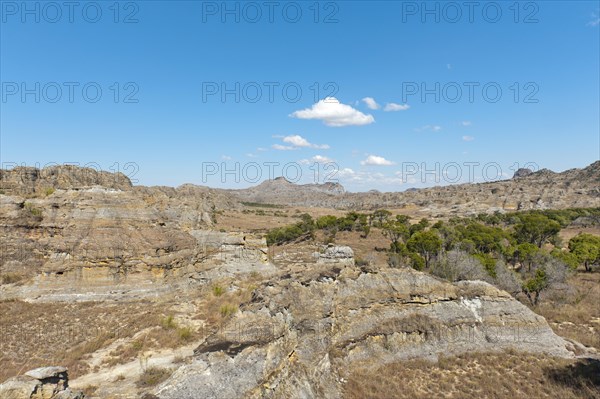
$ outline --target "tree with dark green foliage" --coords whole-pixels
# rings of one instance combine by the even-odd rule
[[[557,221],[553,220],[542,214],[532,213],[532,214],[519,215],[520,222],[515,227],[515,237],[519,243],[529,242],[541,248],[544,244],[557,236],[561,229],[560,225]]]
[[[425,259],[418,254],[413,252],[411,252],[410,254],[409,252],[409,257],[411,266],[413,269],[421,271],[424,270],[427,264]]]
[[[480,253],[501,253],[503,249],[504,243],[510,242],[510,235],[501,228],[487,226],[483,224],[475,222],[471,222],[465,226],[457,226],[456,229],[460,238],[460,241],[467,241],[473,243],[476,251]]]
[[[566,265],[572,270],[576,270],[580,263],[578,257],[574,253],[570,252],[564,251],[558,248],[554,248],[551,252],[550,255],[562,262]]]
[[[515,256],[517,261],[523,265],[528,266],[528,271],[531,271],[532,264],[536,256],[540,250],[536,245],[535,245],[528,242],[520,244],[516,247],[514,256]]]
[[[411,252],[415,252],[421,255],[425,261],[425,267],[429,268],[429,264],[432,258],[438,254],[442,247],[442,241],[434,231],[420,231],[413,234],[407,242],[407,247]]]
[[[424,218],[417,223],[418,224],[411,225],[409,231],[411,236],[418,232],[422,232],[423,231],[428,227],[430,223],[429,223],[428,219]]]
[[[409,230],[408,223],[403,220],[397,220],[389,221],[382,225],[382,232],[385,236],[391,240],[391,247],[393,251],[395,246],[400,242],[404,242],[409,236]]]
[[[600,237],[594,235],[583,233],[572,238],[569,242],[569,249],[577,258],[581,264],[583,264],[587,272],[592,270],[592,265],[600,263]]]
[[[522,288],[523,292],[525,293],[532,306],[538,305],[540,293],[544,290],[549,287],[548,277],[544,268],[538,268],[536,271],[534,276],[528,279],[523,283]]]

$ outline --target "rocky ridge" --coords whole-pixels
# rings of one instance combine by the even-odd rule
[[[413,189],[402,192],[384,193],[375,192],[357,193],[349,193],[339,187],[335,190],[317,190],[313,185],[308,189],[301,185],[284,184],[279,186],[277,190],[262,190],[272,187],[265,184],[260,191],[258,187],[231,192],[241,200],[286,205],[359,210],[370,210],[380,208],[418,208],[419,212],[433,216],[462,216],[471,214],[501,212],[536,209],[557,209],[571,207],[600,207],[600,160],[583,169],[571,169],[558,174],[546,169],[531,173],[524,170],[516,171],[514,179],[482,183],[472,183],[452,185],[421,189]]]

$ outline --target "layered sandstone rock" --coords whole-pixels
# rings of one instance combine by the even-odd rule
[[[444,283],[422,273],[411,270],[384,269],[377,273],[363,273],[353,267],[346,267],[332,280],[301,283],[291,280],[271,281],[258,289],[253,302],[244,307],[217,332],[210,336],[196,349],[194,362],[178,369],[155,393],[160,399],[225,398],[279,398],[283,397],[306,398],[340,398],[349,369],[375,364],[379,365],[414,358],[434,358],[443,354],[458,354],[470,351],[484,352],[511,349],[571,358],[570,344],[554,334],[544,319],[532,312],[508,294],[482,282]]]
[[[26,372],[24,375],[11,378],[0,385],[0,397],[6,399],[83,399],[84,395],[80,392],[72,392],[68,385],[68,376],[67,369],[63,367],[43,367]]]

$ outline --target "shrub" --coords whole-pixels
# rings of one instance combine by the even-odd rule
[[[212,289],[213,294],[217,297],[222,296],[224,292],[224,288],[218,285],[214,285]]]
[[[189,327],[181,327],[183,328],[179,328],[177,331],[179,338],[183,341],[187,341],[191,339],[193,335],[193,332],[191,328]]]
[[[169,378],[172,373],[169,369],[157,367],[149,367],[143,371],[137,383],[137,387],[148,387],[155,386]]]
[[[169,315],[161,321],[161,326],[165,329],[169,330],[170,329],[175,329],[177,326],[172,315]]]
[[[423,257],[416,253],[413,252],[409,254],[409,256],[411,263],[411,267],[416,270],[423,270],[426,266],[426,261]]]
[[[479,260],[487,272],[491,277],[496,278],[497,275],[496,270],[496,259],[494,259],[491,255],[487,254],[474,254],[473,256],[478,260]]]
[[[44,192],[46,196],[48,196],[52,195],[55,191],[55,189],[53,188],[46,188]]]
[[[458,250],[453,250],[440,257],[439,259],[432,263],[430,270],[432,274],[450,281],[475,280],[491,280],[489,275],[480,261],[466,252]]]
[[[222,317],[227,317],[236,313],[238,309],[237,308],[236,306],[229,304],[224,304],[219,308],[219,312]]]

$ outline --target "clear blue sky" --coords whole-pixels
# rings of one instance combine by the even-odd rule
[[[266,179],[270,170],[282,175],[284,163],[294,162],[302,167],[301,183],[314,181],[315,162],[320,163],[319,182],[326,178],[324,162],[334,161],[338,172],[331,175],[352,191],[375,189],[390,191],[461,181],[482,181],[484,164],[498,163],[503,175],[488,167],[487,178],[512,176],[515,163],[537,165],[557,171],[586,166],[600,158],[600,30],[598,1],[481,2],[472,11],[461,2],[426,2],[432,14],[422,8],[424,3],[395,1],[279,2],[270,8],[263,2],[227,2],[228,14],[223,2],[173,1],[120,2],[116,8],[113,1],[81,2],[71,10],[58,1],[59,8],[40,2],[1,2],[1,160],[4,167],[17,164],[93,163],[105,171],[133,163],[139,168],[124,170],[141,184],[176,186],[187,182],[222,187],[246,187],[254,184],[257,164]],[[221,175],[222,166],[233,169],[239,163],[239,184],[234,174]],[[478,162],[470,179],[465,162]],[[418,164],[433,172],[425,176],[414,167]],[[462,178],[456,178],[454,162],[461,167]],[[291,180],[295,174],[294,168],[285,170]],[[222,83],[229,92],[222,101]],[[503,95],[493,103],[498,87]],[[433,176],[448,172],[448,179]],[[95,103],[97,88],[103,92]],[[431,92],[421,97],[423,87]]]

